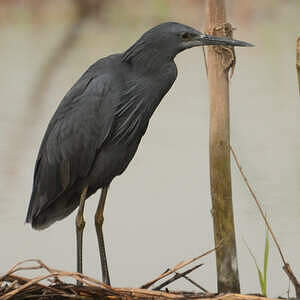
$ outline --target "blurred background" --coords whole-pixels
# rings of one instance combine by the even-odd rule
[[[38,258],[54,268],[76,271],[75,226],[74,214],[42,232],[34,231],[24,222],[31,191],[34,165],[40,143],[47,125],[59,102],[71,86],[90,65],[101,57],[126,50],[144,31],[161,22],[170,21],[182,22],[203,31],[205,20],[205,1],[181,0],[116,0],[54,0],[50,1],[32,0],[0,0],[0,36],[1,44],[0,67],[1,106],[0,115],[0,186],[1,190],[0,209],[0,275],[17,262],[29,258]],[[199,255],[214,246],[209,183],[208,149],[209,111],[208,87],[201,48],[187,50],[176,58],[179,74],[176,82],[154,115],[137,153],[125,173],[112,182],[106,205],[104,231],[113,286],[137,287],[183,260]],[[300,107],[295,65],[295,52],[296,38],[300,34],[299,1],[279,0],[227,0],[228,21],[235,27],[234,37],[255,44],[256,48],[236,49],[237,64],[231,83],[231,143],[259,199],[263,201],[263,206],[286,257],[299,279],[300,273],[299,239],[300,235],[300,127],[299,123]],[[263,261],[265,226],[236,166],[232,163],[233,195],[241,288],[244,293],[260,291],[256,269],[245,243],[251,248],[261,266]],[[94,227],[94,214],[100,192],[88,200],[85,211],[86,225],[84,240],[84,273],[100,279],[100,265]],[[276,249],[271,241],[268,291],[270,296],[287,296],[289,284]],[[192,273],[191,278],[212,292],[216,291],[216,272],[214,254],[203,259],[204,266]],[[188,282],[179,279],[171,288],[195,290]]]

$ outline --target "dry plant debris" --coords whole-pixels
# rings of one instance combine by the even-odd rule
[[[136,288],[113,288],[87,276],[74,272],[68,272],[52,269],[39,260],[32,259],[17,264],[6,274],[0,278],[0,300],[16,299],[41,299],[45,300],[50,299],[120,299],[128,300],[133,299],[151,299],[155,300],[162,299],[199,299],[206,300],[210,299],[223,300],[261,300],[264,298],[259,296],[232,294],[220,295],[205,293],[181,292],[166,292]],[[31,270],[38,270],[46,270],[48,274],[36,277],[31,279],[15,275],[14,273],[18,271]],[[67,277],[83,282],[83,287],[68,283],[63,283],[60,278]],[[51,285],[45,285],[40,282],[46,279],[51,280]],[[29,266],[24,266],[28,262],[36,264]]]
[[[40,260],[36,259],[26,260],[16,264],[4,275],[0,277],[0,300],[17,299],[111,299],[197,299],[210,296],[214,296],[214,294],[210,294],[202,287],[186,276],[204,264],[199,264],[190,268],[182,273],[177,273],[178,270],[215,251],[216,247],[201,255],[176,264],[173,268],[169,269],[159,276],[143,285],[141,288],[118,288],[109,286],[99,281],[85,275],[75,272],[69,272],[50,268]],[[196,293],[178,292],[160,291],[160,289],[180,278],[184,278],[206,293],[200,292]],[[28,278],[16,275],[16,272],[23,271],[32,271],[37,269],[44,274],[32,278]],[[158,281],[172,274],[176,274],[173,277],[168,279],[153,290],[148,290],[148,288]],[[62,278],[72,279],[76,282],[82,282],[83,286],[78,286],[74,284],[63,282]]]
[[[126,300],[133,299],[201,299],[206,300],[210,299],[225,300],[260,300],[264,297],[257,296],[233,294],[219,295],[207,293],[179,292],[166,292],[154,290],[150,290],[139,288],[114,288],[106,285],[94,279],[79,273],[62,271],[61,270],[51,269],[39,260],[34,259],[21,262],[17,264],[3,276],[0,279],[0,300],[16,299],[42,299],[44,300],[51,299],[122,299]],[[47,274],[32,278],[27,278],[15,275],[15,271],[42,270],[47,272]],[[61,282],[61,277],[68,277],[85,284],[82,286]],[[42,284],[41,281],[45,281],[47,278],[51,285]],[[25,265],[29,263],[34,263],[29,266]],[[183,274],[187,272],[186,270]]]

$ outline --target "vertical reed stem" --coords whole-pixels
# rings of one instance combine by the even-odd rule
[[[236,249],[232,199],[230,157],[230,131],[229,108],[229,85],[228,74],[230,67],[234,65],[235,59],[233,49],[221,47],[208,47],[208,75],[210,98],[210,143],[209,147],[210,157],[210,179],[212,203],[212,211],[214,226],[214,236],[216,245],[223,239],[223,245],[216,250],[216,259],[218,283],[218,293],[232,292],[239,293],[240,289]],[[207,22],[206,26],[210,34],[221,36],[226,36],[226,29],[231,28],[230,24],[226,24],[225,4],[223,0],[208,0],[207,5]]]

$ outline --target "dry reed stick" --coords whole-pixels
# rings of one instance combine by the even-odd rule
[[[298,78],[298,83],[299,93],[300,95],[300,35],[297,40],[296,49],[296,66]]]
[[[244,173],[235,153],[232,147],[230,145],[230,149],[233,155],[234,159],[235,162],[240,172],[242,177],[246,184],[258,208],[260,213],[264,220],[265,224],[268,229],[277,248],[283,263],[283,269],[293,284],[294,286],[297,298],[300,298],[300,284],[296,277],[292,271],[290,266],[286,261],[284,257],[278,241],[264,213],[260,203],[259,202]]]

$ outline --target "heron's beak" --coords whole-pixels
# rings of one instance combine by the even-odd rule
[[[251,44],[246,42],[237,40],[231,39],[224,37],[220,37],[209,35],[203,33],[199,33],[198,35],[194,37],[192,42],[197,43],[200,47],[200,45],[204,46],[209,45],[217,45],[232,46],[247,47],[251,47],[255,46]]]

